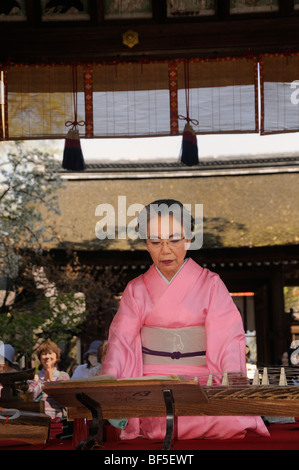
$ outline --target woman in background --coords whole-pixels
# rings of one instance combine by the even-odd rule
[[[41,344],[38,350],[38,358],[41,364],[41,369],[32,381],[28,381],[29,386],[28,391],[34,393],[34,400],[37,401],[41,400],[45,402],[45,413],[53,419],[58,418],[62,418],[63,414],[61,408],[56,404],[54,400],[48,397],[48,395],[43,392],[44,383],[62,380],[66,380],[70,379],[69,375],[63,371],[59,371],[57,367],[60,360],[60,356],[61,352],[59,347],[53,342],[48,340]]]

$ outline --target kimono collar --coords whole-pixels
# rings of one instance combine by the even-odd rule
[[[186,258],[183,263],[181,267],[179,269],[169,281],[161,272],[157,266],[155,266],[155,267],[157,271],[164,281],[168,284],[170,284],[173,280],[178,274],[188,260],[188,258]]]

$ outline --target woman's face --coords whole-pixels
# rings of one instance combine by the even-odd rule
[[[98,363],[98,361],[97,354],[89,354],[88,356],[88,360],[92,367],[96,366]]]
[[[289,360],[288,353],[286,352],[284,352],[282,356],[282,365],[286,366],[289,365]]]
[[[56,365],[57,360],[57,356],[55,352],[49,351],[50,352],[45,352],[41,353],[40,359],[43,369],[47,370],[54,369],[54,368]]]
[[[5,360],[4,363],[1,363],[0,361],[0,373],[15,371],[17,370],[11,366],[9,362],[10,361]]]
[[[181,223],[169,214],[162,216],[159,215],[152,217],[148,224],[148,233],[149,235],[146,242],[147,249],[154,263],[165,277],[169,280],[172,278],[183,264],[190,240],[186,240],[184,237],[184,232]]]

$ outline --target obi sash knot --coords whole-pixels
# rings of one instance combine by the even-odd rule
[[[148,327],[144,326],[141,331],[143,362],[144,365],[153,364],[172,364],[174,363],[183,365],[200,366],[206,365],[206,349],[205,328],[201,326],[182,328],[170,328]]]

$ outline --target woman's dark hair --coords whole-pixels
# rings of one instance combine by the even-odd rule
[[[192,239],[192,233],[191,233],[194,229],[194,219],[189,212],[181,202],[174,199],[160,199],[152,202],[143,208],[140,212],[138,219],[138,225],[140,236],[143,240],[147,238],[147,226],[149,221],[153,216],[158,215],[162,216],[165,215],[172,215],[176,219],[180,221],[185,231],[186,237]]]

